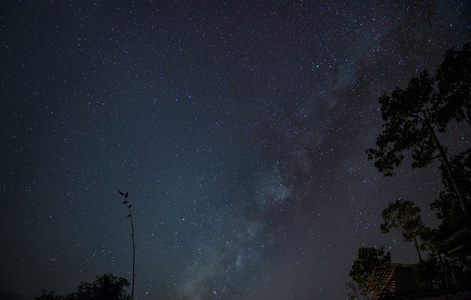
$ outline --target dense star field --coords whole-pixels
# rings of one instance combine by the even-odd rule
[[[378,97],[404,86],[426,68],[433,76],[446,50],[471,41],[471,1],[190,1],[186,0],[98,1],[7,1],[1,8],[0,157],[0,290],[16,292],[31,299],[47,289],[63,294],[75,291],[81,280],[90,282],[106,272],[132,279],[132,254],[131,227],[120,190],[129,192],[136,238],[136,270],[135,299],[346,299],[345,282],[359,246],[383,246],[392,253],[392,262],[417,262],[412,243],[403,243],[400,233],[380,234],[381,212],[389,202],[403,197],[414,201],[422,208],[424,221],[429,225],[438,224],[428,206],[442,188],[438,170],[433,167],[423,170],[401,167],[394,178],[384,178],[367,159],[365,150],[374,145],[382,123]]]

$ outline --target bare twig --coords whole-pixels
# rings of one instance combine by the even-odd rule
[[[134,293],[135,273],[135,245],[134,232],[134,228],[131,210],[132,204],[129,204],[127,200],[126,200],[128,196],[129,192],[124,193],[119,190],[120,196],[121,194],[124,198],[123,204],[126,204],[129,212],[128,218],[130,218],[132,232],[131,236],[132,240],[133,256],[133,265],[132,284],[131,299],[133,300],[134,298]]]

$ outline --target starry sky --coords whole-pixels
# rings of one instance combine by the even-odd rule
[[[425,223],[438,224],[428,206],[442,188],[435,167],[419,171],[404,165],[393,178],[383,178],[364,154],[381,131],[379,96],[403,86],[425,68],[433,74],[447,48],[458,47],[471,40],[471,3],[467,1],[191,1],[187,0],[95,1],[8,1],[1,6],[0,116],[0,290],[17,292],[31,299],[46,288],[62,295],[75,291],[80,281],[92,281],[106,272],[132,279],[132,253],[131,226],[118,189],[129,192],[135,229],[136,251],[136,299],[345,299],[347,275],[360,246],[386,246],[395,262],[417,262],[412,244],[403,243],[399,233],[380,234],[381,211],[392,201],[402,197],[416,202],[422,209]]]

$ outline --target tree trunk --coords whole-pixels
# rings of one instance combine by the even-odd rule
[[[415,236],[413,236],[413,240],[414,246],[418,255],[419,261],[422,262],[423,262],[423,259],[422,259],[418,244],[417,240]]]
[[[448,157],[443,147],[439,141],[426,113],[424,112],[426,126],[439,152],[441,160],[450,178],[453,187],[458,197],[463,211],[465,212],[466,218],[469,218],[470,216],[466,203],[466,200],[461,191],[458,185],[452,172],[452,169],[448,159]],[[469,226],[466,224],[468,231],[470,230]]]

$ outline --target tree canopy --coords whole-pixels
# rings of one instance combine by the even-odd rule
[[[468,144],[471,122],[471,47],[469,43],[458,49],[453,48],[446,51],[443,61],[434,77],[425,70],[416,78],[412,78],[405,89],[397,88],[389,95],[385,94],[379,98],[383,123],[381,132],[376,139],[375,147],[366,150],[369,160],[373,161],[377,170],[385,176],[394,176],[396,170],[405,162],[410,161],[412,168],[424,168],[434,164],[442,178],[443,189],[430,206],[436,213],[441,223],[438,229],[428,228],[422,223],[420,209],[411,201],[402,199],[390,203],[381,214],[384,221],[380,226],[382,232],[386,233],[393,229],[400,230],[405,241],[413,242],[419,258],[418,268],[421,280],[436,288],[447,288],[451,286],[469,286],[471,281],[469,240],[471,236],[471,149]],[[348,295],[351,299],[366,295],[365,287],[374,267],[390,259],[390,254],[384,255],[384,248],[377,250],[371,247],[359,249],[358,258],[354,261],[350,274],[353,280],[346,284]],[[422,242],[423,250],[429,253],[426,261],[422,260],[418,241],[419,237]]]
[[[439,159],[444,183],[453,194],[466,218],[470,216],[469,204],[471,196],[467,188],[470,184],[469,177],[464,180],[459,175],[463,173],[463,164],[456,163],[456,157],[461,157],[461,160],[469,160],[470,152],[465,152],[452,154],[439,138],[437,133],[446,131],[447,127],[451,121],[471,123],[471,105],[470,101],[471,89],[471,47],[467,43],[462,50],[451,49],[447,51],[435,77],[431,77],[426,70],[417,78],[413,78],[405,89],[397,88],[392,92],[391,96],[385,94],[379,99],[383,122],[383,130],[376,139],[376,148],[371,148],[366,151],[369,160],[373,160],[376,168],[385,176],[391,176],[395,174],[394,169],[402,165],[407,152],[411,152],[412,168],[424,168],[432,164],[435,159]]]
[[[349,273],[349,275],[357,286],[353,284],[351,285],[361,291],[362,291],[362,295],[366,295],[367,291],[366,290],[368,282],[372,274],[375,267],[387,264],[389,264],[391,260],[391,256],[390,252],[385,253],[384,246],[377,250],[373,247],[361,247],[358,251],[358,257],[354,261]]]
[[[413,167],[426,167],[432,163],[437,151],[441,146],[435,138],[432,126],[433,117],[431,109],[428,105],[431,101],[430,96],[433,91],[433,80],[426,71],[421,73],[419,78],[413,78],[405,90],[396,87],[391,96],[383,95],[379,100],[382,112],[382,118],[385,122],[383,125],[383,131],[377,138],[376,142],[377,148],[371,148],[367,150],[369,160],[374,160],[375,166],[378,170],[386,176],[391,176],[395,174],[393,170],[401,165],[405,157],[404,151],[408,150],[412,150]]]
[[[452,120],[459,122],[463,121],[471,126],[471,47],[469,43],[463,45],[462,50],[455,50],[454,48],[447,50],[444,56],[444,61],[440,66],[437,71],[436,79],[437,83],[438,91],[434,96],[436,109],[441,112],[437,117],[438,131],[444,131],[448,123]]]
[[[388,233],[392,229],[396,229],[400,230],[405,241],[414,243],[414,247],[418,255],[419,261],[423,261],[419,248],[418,238],[425,232],[425,226],[421,219],[421,215],[420,208],[416,206],[414,202],[407,200],[402,200],[402,199],[390,203],[386,209],[384,209],[381,215],[384,221],[380,226],[382,233]]]

